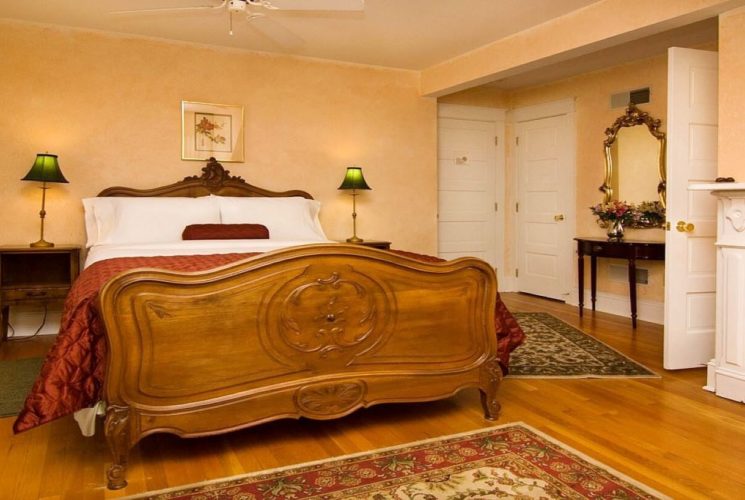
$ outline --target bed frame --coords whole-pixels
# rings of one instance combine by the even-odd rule
[[[218,434],[282,418],[334,419],[377,403],[429,401],[448,397],[467,386],[480,388],[486,419],[495,419],[500,411],[496,396],[502,373],[498,363],[495,327],[496,278],[492,267],[479,259],[465,258],[443,263],[424,262],[393,253],[357,245],[317,244],[272,252],[204,272],[182,273],[150,269],[131,270],[107,282],[100,294],[100,311],[106,327],[108,354],[105,387],[106,412],[105,435],[114,459],[107,472],[109,489],[126,487],[125,473],[129,449],[145,436],[162,431],[188,437]],[[311,196],[303,191],[273,192],[251,186],[212,159],[200,175],[157,189],[108,188],[98,196],[203,196],[211,193],[232,196]]]

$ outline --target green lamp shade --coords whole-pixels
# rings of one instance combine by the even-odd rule
[[[67,179],[65,178],[60,169],[56,155],[44,153],[45,154],[38,154],[34,163],[27,175],[20,180],[29,181],[51,182],[60,183],[68,183]]]
[[[347,167],[346,174],[341,185],[337,188],[341,190],[358,189],[370,190],[371,189],[367,184],[364,178],[361,167],[357,166],[350,167]]]

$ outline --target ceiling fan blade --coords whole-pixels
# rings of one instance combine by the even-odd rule
[[[267,3],[273,8],[284,11],[312,11],[316,10],[321,11],[364,11],[365,0],[267,0]]]
[[[223,0],[219,5],[207,6],[178,7],[168,8],[145,9],[117,11],[110,12],[107,14],[114,15],[144,14],[155,13],[180,12],[189,11],[217,10],[223,8],[227,4],[227,0]]]
[[[301,37],[288,29],[278,22],[266,16],[248,15],[247,20],[251,28],[255,30],[260,36],[285,49],[296,49],[305,44],[305,40]]]

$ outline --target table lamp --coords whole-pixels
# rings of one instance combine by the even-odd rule
[[[353,211],[352,215],[353,221],[353,236],[345,241],[351,243],[360,243],[364,240],[356,236],[356,219],[357,215],[356,210],[356,196],[358,195],[357,190],[369,190],[371,189],[367,184],[363,176],[361,167],[357,166],[347,167],[346,173],[342,183],[338,189],[343,190],[352,190],[351,194],[353,198]]]
[[[34,163],[27,175],[20,180],[27,181],[35,181],[42,182],[42,204],[40,213],[41,225],[40,240],[30,244],[31,247],[38,248],[49,248],[55,245],[44,240],[44,219],[46,214],[45,207],[45,198],[48,182],[63,183],[68,183],[60,169],[56,155],[46,153],[38,154]]]

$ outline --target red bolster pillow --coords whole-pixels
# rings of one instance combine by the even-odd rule
[[[217,240],[240,239],[269,239],[269,232],[266,226],[259,224],[193,224],[186,226],[182,234],[182,240]]]

